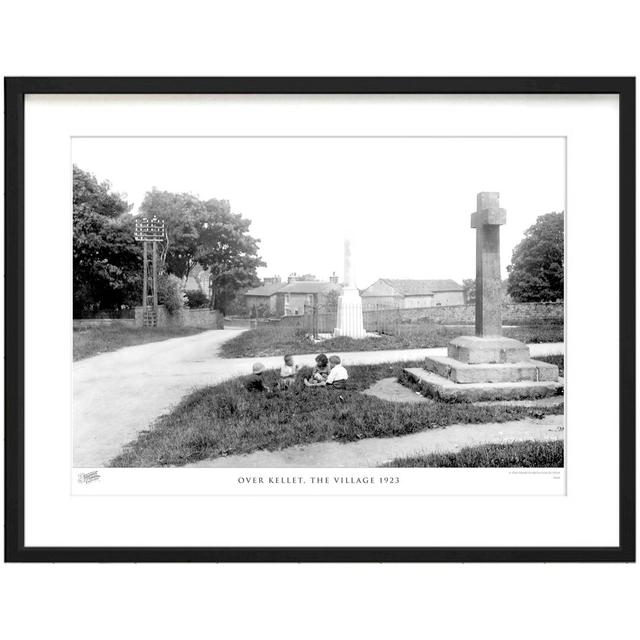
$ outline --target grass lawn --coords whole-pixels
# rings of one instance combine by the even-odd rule
[[[399,458],[383,465],[383,467],[499,467],[515,467],[562,468],[564,464],[564,445],[561,440],[553,441],[529,441],[495,444],[488,444],[464,448],[457,452],[432,454]]]
[[[421,362],[399,362],[349,367],[349,390],[341,391],[325,388],[305,389],[300,375],[294,388],[271,395],[247,392],[243,384],[245,378],[238,378],[198,390],[183,399],[170,413],[159,418],[150,430],[141,432],[137,439],[126,446],[121,454],[111,462],[111,466],[126,467],[174,466],[214,457],[247,453],[258,450],[279,450],[293,445],[325,441],[352,441],[372,437],[391,437],[459,423],[501,422],[563,413],[563,406],[538,408],[489,406],[433,402],[404,404],[390,402],[359,393],[379,379],[399,376],[404,367],[420,366]],[[274,369],[265,372],[265,382],[269,387],[276,382],[278,374]],[[302,369],[302,376],[311,371]]]
[[[326,353],[358,351],[443,347],[452,339],[461,335],[473,335],[474,327],[449,327],[441,325],[422,323],[399,325],[397,335],[384,335],[356,340],[345,337],[332,338],[316,344],[307,338],[303,329],[286,326],[274,325],[261,326],[242,333],[224,344],[220,356],[229,358],[242,357],[260,357],[277,355],[310,353],[322,351]],[[548,324],[542,325],[505,328],[503,332],[505,336],[517,339],[526,343],[562,342],[564,338],[563,325]]]
[[[181,337],[199,333],[207,329],[192,327],[150,328],[133,328],[116,325],[109,325],[104,327],[94,328],[96,327],[74,329],[73,336],[73,357],[74,361],[90,357],[101,353],[114,351],[124,347],[165,340],[170,338]]]

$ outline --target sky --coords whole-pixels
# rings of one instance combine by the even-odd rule
[[[189,192],[203,199],[216,198],[230,201],[232,211],[252,220],[250,233],[260,240],[260,253],[267,266],[259,270],[259,277],[308,273],[326,281],[333,271],[342,278],[344,236],[351,236],[357,285],[364,289],[379,278],[453,279],[458,282],[475,276],[475,230],[470,228],[470,214],[476,209],[476,194],[481,191],[499,191],[501,207],[507,210],[507,223],[501,229],[501,266],[504,278],[514,248],[539,215],[565,209],[565,140],[557,137],[459,138],[371,138],[333,137],[257,138],[123,138],[73,138],[72,161],[101,180],[109,180],[114,190],[126,195],[135,213],[151,187],[174,192]]]

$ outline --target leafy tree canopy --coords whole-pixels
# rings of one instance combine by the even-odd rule
[[[167,272],[175,275],[180,278],[186,279],[198,261],[198,256],[200,252],[201,234],[208,216],[204,203],[190,193],[173,193],[159,190],[154,187],[151,191],[147,192],[139,210],[141,215],[149,217],[155,216],[164,220],[168,239],[166,250],[165,265]]]
[[[73,209],[74,215],[89,212],[113,219],[117,218],[123,214],[130,212],[132,206],[125,200],[125,196],[111,191],[111,185],[108,181],[98,182],[94,175],[84,171],[74,164],[73,171]]]
[[[211,306],[224,311],[226,304],[233,299],[237,291],[258,285],[257,268],[267,265],[259,255],[259,241],[248,234],[251,221],[231,212],[227,201],[210,200],[205,203],[209,218],[202,232],[202,252],[199,258],[199,263],[208,270],[213,281],[213,291]]]
[[[141,249],[133,236],[133,218],[129,213],[131,206],[122,195],[112,191],[109,182],[99,183],[93,175],[73,166],[73,248],[74,312],[78,315],[86,311],[113,310],[132,306],[137,303],[141,289]]]
[[[148,216],[154,215],[165,220],[168,238],[165,265],[166,271],[186,280],[197,263],[209,270],[213,283],[213,295],[210,302],[211,306],[224,311],[226,305],[232,301],[238,291],[258,284],[256,268],[266,265],[258,255],[259,241],[248,234],[251,221],[231,212],[229,201],[213,199],[203,201],[188,193],[177,194],[155,189],[147,193],[140,209],[141,213]]]
[[[236,297],[238,291],[258,284],[256,269],[265,264],[258,255],[258,241],[249,234],[250,221],[232,212],[228,201],[212,199],[204,202],[192,194],[161,191],[154,188],[146,194],[139,211],[142,215],[159,217],[166,221],[167,237],[161,267],[163,271],[184,281],[197,263],[209,271],[214,284],[211,306],[221,310]],[[142,247],[134,238],[135,218],[130,214],[131,206],[122,195],[113,192],[108,182],[98,182],[93,175],[74,166],[73,174],[74,276],[74,311],[116,309],[137,304],[141,295]]]
[[[327,312],[333,312],[338,309],[338,305],[340,293],[338,289],[331,289],[326,293],[324,297],[324,301],[323,310]]]
[[[539,216],[535,224],[526,231],[524,239],[513,250],[511,265],[507,266],[508,276],[508,294],[517,302],[548,302],[564,300],[564,212],[559,213],[555,212]]]

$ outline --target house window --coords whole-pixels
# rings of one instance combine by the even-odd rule
[[[308,294],[306,304],[311,305],[313,305],[313,294]]]

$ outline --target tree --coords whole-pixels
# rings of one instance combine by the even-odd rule
[[[239,290],[258,285],[256,268],[266,265],[258,255],[258,241],[248,234],[251,221],[231,212],[229,201],[213,199],[204,202],[188,193],[177,194],[153,189],[146,194],[139,211],[147,216],[156,216],[165,220],[168,238],[165,262],[165,269],[185,281],[197,263],[209,270],[213,283],[213,293],[209,306],[223,311],[234,299]]]
[[[502,299],[503,304],[506,304],[514,302],[512,298],[509,293],[509,283],[508,278],[501,281],[501,285]]]
[[[186,193],[173,193],[159,190],[154,187],[151,191],[147,192],[139,210],[140,214],[149,217],[155,216],[164,220],[168,239],[164,264],[167,273],[174,274],[185,282],[191,271],[198,262],[198,257],[201,252],[201,237],[202,231],[208,219],[208,213],[203,202],[193,195]]]
[[[464,298],[466,304],[475,304],[476,284],[474,279],[463,279]]]
[[[563,300],[564,296],[564,212],[558,213],[554,212],[538,217],[536,223],[525,232],[525,238],[514,248],[511,265],[507,266],[508,276],[508,294],[517,302],[543,302]]]
[[[189,291],[184,291],[187,299],[188,307],[192,309],[209,307],[209,301],[207,295],[203,292],[199,290],[193,290]]]
[[[85,212],[89,212],[109,218],[115,219],[125,213],[129,213],[132,207],[122,195],[111,191],[111,186],[108,181],[98,182],[94,175],[81,169],[74,164],[73,169],[73,209],[74,215]]]
[[[250,311],[244,294],[245,290],[243,289],[236,292],[234,296],[226,303],[225,310],[225,314],[237,315],[243,317],[250,317]],[[207,300],[207,306],[210,304]]]
[[[141,283],[142,251],[133,234],[134,219],[129,213],[131,206],[122,195],[113,192],[108,182],[98,182],[93,174],[86,172],[74,165],[73,170],[73,300],[74,314],[79,315],[84,311],[112,310],[134,306],[140,297]]]
[[[211,306],[224,312],[227,304],[231,302],[239,290],[259,285],[256,268],[267,265],[258,254],[258,240],[249,235],[250,220],[244,218],[239,214],[232,214],[227,201],[209,200],[205,204],[208,215],[206,224],[201,233],[201,252],[197,260],[204,268],[209,270],[212,286]]]
[[[187,301],[187,297],[182,287],[182,282],[180,278],[172,274],[161,273],[158,278],[158,286],[157,290],[159,303],[164,305],[166,310],[171,314],[176,313],[185,307]]]
[[[327,312],[335,312],[338,308],[338,300],[341,292],[337,289],[331,289],[324,295],[324,301],[323,310]]]

